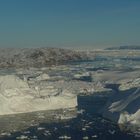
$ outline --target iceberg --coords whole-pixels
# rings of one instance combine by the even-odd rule
[[[49,110],[62,109],[69,108],[73,108],[77,106],[77,96],[73,94],[69,91],[64,90],[66,91],[56,89],[52,87],[45,87],[42,89],[38,86],[33,87],[35,88],[31,88],[28,84],[28,82],[21,79],[18,76],[14,75],[1,75],[0,78],[0,115],[4,115],[21,113],[34,112],[34,111]]]
[[[39,75],[36,79],[41,81],[42,80],[49,80],[50,78],[51,77],[47,74],[43,73]]]
[[[118,123],[119,124],[139,125],[140,127],[140,88],[132,88],[134,89],[124,91],[113,95],[109,101],[108,102],[106,106],[103,110],[103,116],[109,119]]]
[[[129,80],[128,79],[123,81],[120,86],[119,88],[121,91],[130,89],[136,87],[140,87],[140,78],[138,78]]]

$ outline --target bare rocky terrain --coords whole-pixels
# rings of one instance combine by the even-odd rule
[[[53,48],[0,48],[0,67],[35,67],[39,67],[48,65],[57,64],[63,63],[67,61],[73,61],[78,60],[87,59],[87,57],[85,53],[83,52],[78,52],[70,50],[65,49]]]

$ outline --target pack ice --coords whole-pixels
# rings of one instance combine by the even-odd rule
[[[62,108],[72,108],[77,106],[77,97],[73,94],[68,91],[61,90],[61,91],[52,87],[45,87],[42,89],[41,89],[37,86],[36,86],[33,88],[30,87],[27,81],[25,81],[19,78],[18,76],[14,75],[1,75],[0,78],[0,115],[14,114],[21,113],[31,112],[43,110],[53,110]]]

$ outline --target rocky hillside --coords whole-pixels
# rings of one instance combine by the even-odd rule
[[[49,65],[64,63],[65,62],[78,60],[88,59],[86,54],[83,52],[76,52],[71,50],[56,48],[20,48],[0,48],[0,67],[29,67],[27,66],[37,67]]]

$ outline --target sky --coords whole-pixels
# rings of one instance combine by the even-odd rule
[[[0,0],[0,47],[57,47],[79,49],[90,49],[99,48],[114,47],[122,45],[140,45],[140,0]]]

